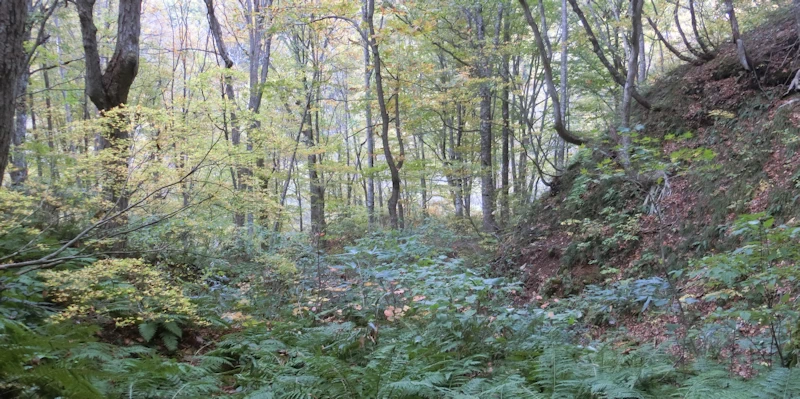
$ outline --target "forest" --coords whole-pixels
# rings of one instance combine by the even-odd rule
[[[699,398],[800,398],[800,0],[0,0],[0,398]]]

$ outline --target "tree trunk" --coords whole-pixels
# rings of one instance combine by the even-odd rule
[[[640,35],[642,28],[641,20],[643,0],[631,0],[631,12],[632,28],[630,36],[628,65],[627,70],[627,75],[622,98],[620,119],[623,128],[630,128],[630,117],[632,94],[635,89],[637,74],[637,67],[639,63],[639,45]],[[630,136],[627,134],[623,134],[623,137]]]
[[[295,192],[298,203],[299,225],[299,229],[300,233],[303,233],[304,229],[303,216],[304,218],[303,205],[302,196],[300,190],[300,186],[298,182],[299,178],[295,178],[294,180]],[[279,230],[275,228],[276,232]]]
[[[398,171],[398,178],[396,183],[393,178],[393,191],[392,195],[401,198],[401,186],[399,176],[399,171],[403,168],[405,157],[405,151],[404,142],[401,131],[400,101],[399,103],[401,83],[399,77],[399,71],[397,71],[397,76],[394,96],[395,116],[395,127],[396,137],[398,141],[399,152],[396,161],[396,167]],[[405,228],[405,216],[402,202],[397,203],[398,222],[400,230]]]
[[[267,18],[263,15],[267,8],[272,6],[273,0],[252,0],[247,2],[250,19],[248,24],[249,44],[249,92],[248,109],[252,115],[259,115],[264,88],[268,76],[271,59],[271,51],[272,35],[266,32],[268,27],[266,25]],[[257,177],[260,189],[266,189],[269,183],[267,173],[262,170],[266,164],[264,156],[258,156],[256,160],[256,167],[259,171]],[[250,121],[246,147],[248,152],[253,152],[253,136],[261,125],[257,117]],[[243,172],[252,176],[252,171],[245,168]],[[252,214],[247,214],[247,220],[254,220]]]
[[[492,151],[493,140],[492,123],[492,92],[489,80],[492,76],[492,70],[489,58],[485,47],[486,37],[485,32],[486,28],[483,17],[481,5],[476,5],[470,14],[473,20],[472,25],[475,32],[475,44],[478,55],[476,66],[477,77],[482,80],[478,87],[480,130],[480,164],[482,223],[483,231],[490,233],[496,232],[498,228],[495,218],[495,188]]]
[[[271,57],[271,51],[272,35],[267,33],[266,18],[262,15],[264,8],[272,6],[273,0],[252,0],[252,4],[248,4],[251,10],[253,20],[250,21],[249,38],[249,55],[250,59],[249,68],[249,77],[250,95],[248,103],[248,109],[255,114],[259,113],[263,95],[263,87],[268,77]],[[252,126],[256,128],[260,125],[256,123]]]
[[[374,131],[372,118],[371,99],[371,84],[372,66],[370,54],[371,48],[369,40],[365,40],[363,44],[364,72],[364,85],[366,132],[367,156],[367,164],[368,170],[367,177],[365,198],[368,215],[369,230],[373,230],[376,222],[375,207],[375,191],[374,168],[375,155],[374,142]],[[368,18],[372,18],[370,13],[368,16],[370,0],[364,0],[364,4],[362,8],[362,18],[365,25],[369,23]]]
[[[462,199],[464,202],[464,210],[466,218],[471,218],[471,203],[472,185],[473,181],[471,175],[466,175],[462,180]]]
[[[45,89],[45,110],[47,130],[45,134],[47,138],[47,144],[50,151],[48,161],[50,168],[50,181],[51,185],[58,181],[59,177],[55,143],[54,137],[55,131],[54,122],[53,124],[52,103],[50,93],[52,90],[50,83],[48,71],[45,69],[45,65],[42,65],[43,70],[42,72]]]
[[[398,163],[396,163],[390,147],[389,138],[389,129],[390,119],[387,108],[385,97],[381,71],[382,67],[382,63],[379,48],[375,36],[375,31],[373,18],[374,14],[374,0],[367,0],[366,18],[369,31],[369,38],[373,59],[373,64],[376,86],[376,94],[382,121],[381,134],[382,143],[384,154],[390,173],[392,185],[392,190],[387,204],[390,220],[391,229],[399,229],[399,218],[397,204],[398,204],[401,185]],[[402,161],[401,159],[399,165],[402,166]]]
[[[274,223],[273,229],[276,233],[280,232],[281,222],[281,214],[286,201],[290,184],[292,180],[292,173],[297,164],[296,157],[301,140],[303,140],[307,119],[310,124],[310,109],[312,92],[308,92],[305,105],[303,107],[303,113],[300,120],[301,120],[295,139],[295,146],[292,155],[288,164],[287,176],[281,191],[279,204],[280,206],[279,211]],[[278,189],[278,183],[276,179],[275,184],[277,195]],[[297,192],[297,179],[295,179],[295,189]],[[302,225],[302,212],[301,214],[301,227]]]
[[[33,95],[29,93],[29,104],[31,105],[29,109],[29,113],[31,121],[31,127],[32,137],[34,141],[39,141],[36,133],[37,129],[37,120],[35,110],[33,106],[34,102]],[[35,158],[37,173],[38,178],[41,180],[43,176],[43,169],[42,158],[37,151]]]
[[[581,22],[592,46],[592,50],[601,62],[606,68],[615,82],[621,86],[625,86],[625,79],[620,71],[623,67],[616,68],[606,57],[600,44],[583,12],[580,8],[576,0],[568,0],[574,11]],[[652,109],[651,105],[638,91],[634,90],[632,95],[640,105],[647,109]],[[527,19],[530,11],[525,0],[520,0]],[[533,32],[536,34],[538,28]],[[615,56],[615,65],[617,62]],[[550,69],[549,66],[545,68]]]
[[[678,32],[685,46],[689,52],[699,59],[702,59],[707,61],[715,58],[711,54],[695,49],[688,40],[686,35],[682,28],[680,21],[679,15],[680,5],[680,1],[676,1],[674,10],[673,14],[673,18]]]
[[[379,210],[377,215],[380,222],[381,226],[385,225],[384,221],[382,218],[382,211],[380,211],[384,206],[383,186],[383,182],[380,178],[377,183],[377,188],[378,208]]]
[[[793,13],[795,17],[795,25],[796,33],[798,37],[798,40],[800,40],[800,0],[793,0]]]
[[[462,117],[462,106],[456,103],[457,124],[453,126],[453,116],[443,119],[443,128],[442,155],[445,162],[447,182],[451,192],[456,218],[464,218],[464,211],[462,167],[457,141],[460,142],[461,133],[463,132]]]
[[[66,70],[63,61],[62,37],[58,34],[55,41],[56,45],[56,60],[59,65],[58,70],[60,79],[63,81],[67,81]],[[66,89],[62,89],[61,92],[64,105],[65,121],[68,125],[72,123],[73,119],[71,108],[71,106]],[[54,24],[58,30],[60,27],[59,18],[54,14],[53,18]]]
[[[752,63],[747,54],[743,39],[741,39],[738,22],[732,0],[725,0],[724,2],[731,26],[732,36],[732,40],[737,48],[737,55],[740,63],[746,71],[752,71]]]
[[[561,112],[561,107],[559,97],[554,84],[550,58],[544,55],[548,54],[547,47],[537,24],[526,1],[527,0],[519,0],[524,12],[526,19],[534,34],[536,44],[540,52],[542,64],[544,71],[545,81],[547,90],[553,103],[552,106],[554,117],[554,127],[558,135],[565,141],[572,144],[579,145],[584,144],[585,140],[571,133],[566,127],[564,118]],[[572,3],[574,8],[576,3]],[[602,61],[606,57],[601,57]],[[570,0],[571,3],[576,0]],[[598,56],[603,53],[601,51]]]
[[[518,110],[517,115],[519,130],[521,137],[517,137],[520,144],[520,150],[519,159],[517,163],[517,175],[514,181],[514,192],[518,202],[522,203],[526,203],[525,198],[527,198],[527,149],[530,144],[528,140],[526,119],[524,113],[527,112],[527,107],[522,103],[524,102],[521,95],[514,94],[513,101]],[[521,57],[515,57],[512,63],[513,67],[512,72],[513,76],[517,79],[521,79],[520,71]]]
[[[465,176],[463,155],[461,147],[462,139],[465,128],[465,109],[463,105],[459,103],[456,107],[457,121],[455,134],[454,138],[452,127],[450,137],[451,158],[457,166],[455,185],[456,197],[455,195],[456,207],[456,218],[462,218],[469,215],[468,207],[469,198],[465,198],[466,190],[465,182],[466,176]]]
[[[231,70],[234,65],[233,61],[230,56],[223,38],[220,24],[216,15],[213,0],[204,0],[206,6],[209,25],[210,30],[215,42],[218,54],[222,59],[226,69]],[[229,138],[227,128],[225,130],[226,139],[230,139],[231,144],[236,148],[240,148],[241,140],[241,134],[238,124],[238,118],[235,111],[236,105],[235,94],[231,74],[226,74],[224,78],[223,96],[227,101],[226,106],[231,105],[235,108],[229,111],[231,129]],[[242,192],[248,190],[248,185],[245,180],[250,174],[247,168],[240,166],[235,171],[231,165],[231,179],[235,190]],[[236,210],[233,216],[234,225],[237,227],[243,227],[246,219],[246,213]]]
[[[566,120],[569,100],[568,97],[568,46],[569,32],[567,8],[567,0],[562,0],[561,19],[561,28],[560,75],[561,116],[565,119],[564,123],[567,124]],[[555,161],[555,168],[560,171],[564,169],[566,153],[566,142],[559,137],[556,138]]]
[[[315,138],[312,123],[310,104],[308,109],[305,113],[306,118],[304,134],[306,145],[311,150],[307,158],[310,196],[309,201],[311,229],[310,232],[313,238],[321,240],[326,227],[324,208],[324,184],[317,169],[318,157],[316,153],[313,149],[315,145]],[[308,95],[313,95],[310,91]]]
[[[345,151],[346,163],[348,170],[345,177],[346,179],[346,203],[348,210],[353,204],[353,184],[356,174],[351,174],[348,169],[353,166],[351,162],[350,131],[350,113],[348,95],[348,90],[341,90],[341,94],[343,98],[344,106],[344,123],[342,127],[345,137]],[[356,145],[356,139],[354,136],[353,139],[354,145]],[[356,156],[358,156],[358,152],[356,149]],[[356,167],[359,162],[356,161]]]
[[[22,147],[26,140],[28,113],[28,104],[26,103],[29,74],[26,67],[22,72],[17,79],[17,92],[16,115],[15,128],[12,141],[15,150],[11,157],[12,168],[10,171],[12,186],[18,186],[24,183],[27,179],[28,173],[27,162]]]
[[[631,12],[632,28],[630,36],[628,66],[626,83],[623,91],[620,109],[620,115],[621,131],[620,140],[621,148],[617,152],[620,164],[627,172],[631,172],[630,148],[632,144],[630,128],[631,104],[632,94],[636,82],[639,53],[639,44],[640,34],[642,27],[642,14],[643,0],[631,0]]]
[[[25,72],[27,58],[23,44],[26,38],[26,25],[28,17],[28,0],[1,0],[0,5],[0,186],[2,183],[9,158],[10,147],[15,131],[14,117],[17,101],[19,82],[19,76]]]
[[[639,34],[638,43],[639,51],[638,74],[637,79],[639,86],[643,85],[647,78],[648,64],[647,59],[645,56],[645,40],[644,36],[643,29],[640,29]]]
[[[426,176],[424,172],[420,174],[421,201],[420,205],[423,212],[423,217],[427,217],[427,206],[428,202],[427,185]],[[417,135],[415,142],[415,146],[417,150],[417,155],[418,159],[422,162],[424,168],[426,164],[426,159],[424,147],[424,143],[422,135]]]
[[[511,138],[510,115],[510,71],[509,67],[510,57],[507,52],[504,52],[500,73],[502,82],[501,97],[502,137],[501,172],[501,185],[502,189],[500,201],[500,208],[501,218],[504,226],[508,226],[510,219],[510,200],[509,196],[510,186],[509,174],[510,158],[510,144]],[[508,46],[510,39],[510,15],[506,15],[503,27],[503,41],[505,46]]]
[[[704,41],[701,36],[698,29],[697,22],[696,14],[694,4],[694,0],[689,0],[689,7],[691,24],[693,32],[696,38],[698,44],[703,52],[711,57],[713,56],[713,51],[709,47]],[[644,51],[643,49],[639,51],[643,58]]]
[[[119,0],[117,30],[115,50],[104,71],[101,68],[101,62],[97,42],[97,29],[95,25],[93,11],[96,0],[75,0],[78,11],[82,35],[86,69],[85,89],[88,96],[102,114],[107,117],[106,113],[127,103],[129,91],[138,73],[139,61],[139,41],[141,25],[141,0]],[[116,115],[107,120],[107,130],[100,138],[100,149],[115,149],[121,153],[108,167],[112,172],[112,181],[107,190],[107,195],[118,211],[122,211],[128,208],[129,195],[127,191],[127,145],[128,133],[124,126],[126,122],[122,116]],[[108,225],[113,228],[124,223],[124,219]]]

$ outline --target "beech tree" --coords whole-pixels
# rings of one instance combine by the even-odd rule
[[[139,71],[139,40],[141,29],[141,0],[119,0],[116,43],[113,54],[103,70],[97,39],[97,28],[94,22],[94,12],[95,0],[75,0],[79,17],[86,68],[85,89],[88,97],[103,115],[109,115],[107,129],[99,135],[99,149],[114,149],[119,151],[113,162],[109,164],[112,180],[107,190],[109,199],[118,210],[128,209],[129,195],[127,186],[127,143],[129,132],[121,115],[110,115],[109,112],[127,104],[131,87]]]
[[[466,9],[467,16],[474,33],[472,46],[477,52],[477,59],[474,66],[477,78],[483,80],[479,83],[478,94],[480,105],[479,117],[480,121],[480,150],[482,217],[483,230],[487,232],[495,232],[498,228],[495,218],[495,184],[492,153],[493,139],[492,112],[492,95],[489,80],[493,77],[494,69],[490,58],[486,32],[487,28],[482,5],[478,3],[474,7]]]
[[[391,226],[396,230],[399,226],[399,220],[403,216],[399,215],[398,204],[400,197],[401,182],[400,178],[399,171],[403,164],[403,158],[396,160],[391,150],[389,139],[390,119],[387,106],[383,82],[382,67],[382,63],[379,45],[376,38],[376,32],[374,24],[374,0],[366,0],[366,7],[365,18],[369,31],[369,41],[372,54],[376,93],[381,119],[381,137],[385,159],[390,172],[392,187],[392,191],[387,203]],[[400,144],[402,149],[402,140],[400,140]]]
[[[28,0],[13,0],[0,2],[0,76],[4,77],[0,81],[0,184],[2,183],[9,157],[9,152],[12,138],[15,133],[14,115],[17,104],[17,95],[20,91],[18,81],[20,76],[24,76],[26,57],[23,45],[27,37],[26,30],[28,15]]]
[[[26,27],[28,23],[28,0],[10,0],[0,3],[0,76],[3,76],[0,80],[0,183],[2,183],[9,157],[10,144],[15,131],[14,116],[18,91],[18,80],[26,66],[27,57],[23,47],[26,37]]]
[[[544,72],[544,79],[547,86],[547,91],[553,104],[554,126],[555,130],[562,139],[567,142],[576,145],[584,144],[586,140],[569,131],[566,126],[563,114],[561,112],[560,98],[554,82],[551,61],[547,55],[548,53],[543,36],[528,4],[526,0],[519,0],[522,7],[528,24],[532,29],[537,47],[541,55],[541,60]]]
[[[748,56],[744,42],[740,34],[738,22],[732,0],[725,0],[724,3],[731,27],[732,36],[732,40],[736,47],[737,51],[737,55],[740,63],[745,70],[750,71],[752,70],[752,62]]]

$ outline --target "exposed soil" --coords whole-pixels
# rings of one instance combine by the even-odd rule
[[[526,290],[524,297],[530,300],[575,294],[564,289],[561,279],[568,278],[581,285],[634,276],[665,276],[664,268],[685,266],[689,259],[712,253],[725,246],[726,227],[741,213],[771,212],[776,218],[791,219],[797,197],[796,191],[800,178],[800,151],[795,149],[800,141],[800,93],[786,93],[789,83],[800,66],[800,48],[793,18],[780,18],[744,36],[748,52],[756,67],[756,74],[743,70],[737,60],[735,47],[730,44],[721,44],[717,58],[700,66],[687,65],[677,68],[649,90],[649,98],[660,110],[640,113],[638,119],[644,122],[646,136],[658,139],[691,131],[693,138],[684,140],[665,140],[662,149],[664,158],[681,149],[709,148],[715,152],[716,169],[691,161],[674,171],[669,180],[670,192],[659,200],[660,214],[644,214],[641,219],[635,250],[621,250],[605,262],[620,270],[617,274],[601,276],[599,266],[565,261],[564,253],[576,237],[564,221],[573,217],[562,207],[575,175],[567,172],[559,181],[559,191],[544,199],[536,214],[502,245],[507,258],[503,268],[521,271]],[[626,317],[618,321],[632,342],[659,344],[666,339],[667,324],[681,324],[676,313],[641,315]],[[667,265],[642,271],[633,269],[647,252],[669,258]],[[684,281],[676,287],[678,294],[702,297],[703,290]],[[746,377],[751,370],[743,365],[732,365],[732,371]],[[597,327],[593,334],[604,334],[609,327]],[[714,308],[702,309],[696,304],[694,310],[704,313]],[[732,346],[727,356],[740,350]]]

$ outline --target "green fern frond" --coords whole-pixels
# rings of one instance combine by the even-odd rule
[[[250,394],[246,396],[246,399],[273,399],[276,397],[275,396],[274,392],[270,389],[269,390],[263,389],[265,390],[259,390]]]
[[[800,397],[800,371],[796,368],[777,368],[765,375],[759,382],[754,391],[758,398],[781,399],[796,398]]]
[[[180,338],[182,337],[182,330],[178,324],[174,321],[168,321],[161,324],[164,329],[165,329],[177,337]]]
[[[155,336],[157,332],[158,328],[158,322],[143,322],[138,325],[138,329],[142,337],[146,342],[150,342]]]
[[[179,339],[178,337],[167,331],[165,331],[160,334],[161,339],[165,346],[169,351],[174,351],[178,349]]]

